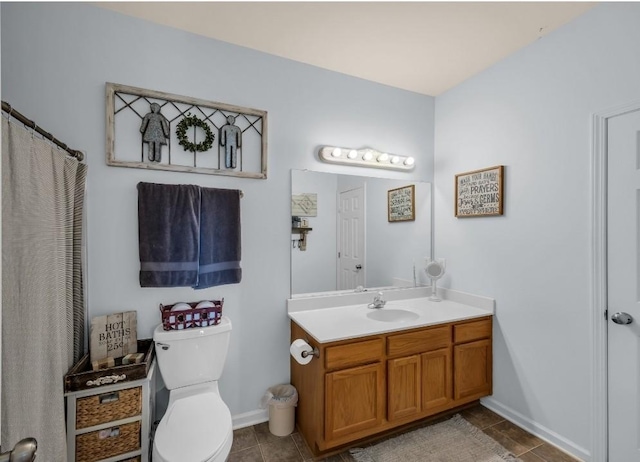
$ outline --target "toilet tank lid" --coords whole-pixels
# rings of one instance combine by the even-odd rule
[[[205,336],[218,334],[232,330],[231,320],[227,317],[223,316],[219,324],[206,327],[196,327],[178,330],[164,330],[162,324],[159,324],[155,329],[153,335],[153,341],[168,341],[190,339]]]

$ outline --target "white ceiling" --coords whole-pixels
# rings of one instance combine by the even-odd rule
[[[519,49],[533,42],[594,6],[592,2],[300,2],[120,2],[96,4],[132,16],[327,69],[427,95],[437,96]]]

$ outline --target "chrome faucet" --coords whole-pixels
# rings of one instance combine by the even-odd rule
[[[378,292],[376,296],[374,298],[373,302],[368,305],[368,308],[373,309],[379,309],[384,307],[386,303],[386,301],[382,299],[383,295],[382,292]]]

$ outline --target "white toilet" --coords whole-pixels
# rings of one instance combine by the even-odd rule
[[[168,408],[156,429],[153,446],[153,462],[224,462],[230,451],[233,438],[231,413],[219,395],[218,384],[226,358],[232,326],[230,320],[223,316],[220,323],[214,326],[165,331],[160,324],[153,333],[158,364],[165,384],[170,391]]]

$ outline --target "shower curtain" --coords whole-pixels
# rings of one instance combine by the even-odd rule
[[[2,117],[2,324],[1,447],[9,450],[21,438],[34,437],[38,440],[38,461],[62,461],[67,460],[63,381],[64,375],[84,351],[84,295],[81,264],[82,248],[82,218],[87,167],[17,123],[11,122]]]

